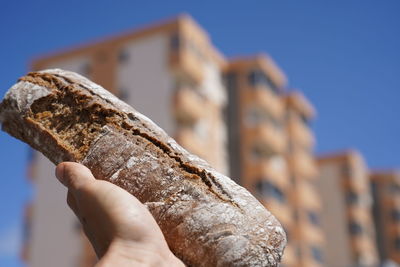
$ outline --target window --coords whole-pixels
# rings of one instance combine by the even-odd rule
[[[270,89],[270,90],[276,94],[278,94],[280,93],[278,88],[264,72],[258,69],[254,69],[256,70],[253,70],[249,73],[248,78],[249,83],[252,87],[263,86]]]
[[[108,60],[108,56],[106,52],[98,52],[96,55],[96,61],[99,63],[107,63]]]
[[[311,247],[311,253],[314,260],[320,263],[323,263],[323,254],[320,248],[316,247],[312,246],[314,247]]]
[[[118,62],[121,63],[125,63],[129,61],[130,57],[130,56],[129,52],[125,49],[121,49],[118,54]]]
[[[178,50],[180,48],[181,44],[181,40],[178,34],[173,34],[171,37],[170,41],[170,45],[173,50]]]
[[[308,117],[307,117],[303,114],[300,115],[301,120],[305,125],[310,126],[310,121]]]
[[[297,179],[295,175],[293,174],[290,175],[290,180],[292,184],[292,185],[296,185],[297,183]]]
[[[259,125],[263,123],[266,123],[273,126],[275,130],[280,131],[281,131],[283,127],[282,123],[273,117],[272,117],[270,113],[262,108],[257,106],[250,106],[247,111],[247,113],[245,118],[245,122],[249,127],[253,127]]]
[[[91,67],[89,63],[85,63],[81,66],[80,67],[78,71],[79,73],[80,74],[87,77],[88,76],[91,74]]]
[[[348,165],[350,164],[346,164],[346,163],[342,165],[342,174],[343,176],[350,177],[352,175],[352,171],[350,166]]]
[[[400,222],[400,210],[396,209],[394,210],[392,210],[391,213],[392,220],[396,222]]]
[[[400,236],[397,236],[394,241],[394,246],[396,250],[400,251]]]
[[[249,107],[249,108],[246,115],[245,120],[246,125],[250,126],[248,127],[253,127],[260,124],[265,120],[261,110],[259,108],[252,106],[253,107]]]
[[[348,191],[350,192],[347,192],[346,196],[346,200],[347,204],[352,205],[357,204],[359,202],[359,198],[358,194],[352,191]]]
[[[233,72],[230,72],[223,76],[223,78],[225,86],[229,89],[235,90],[236,89],[237,81],[237,74]],[[230,93],[229,91],[228,93]]]
[[[283,192],[280,188],[277,187],[269,181],[268,181],[263,178],[261,178],[256,184],[255,186],[257,191],[260,196],[264,198],[267,197],[271,197],[277,199],[279,202],[284,203],[286,202],[286,198]]]
[[[400,186],[398,184],[394,184],[394,183],[390,185],[388,189],[389,193],[394,194],[399,194],[400,192]]]
[[[349,227],[349,232],[353,235],[361,235],[363,233],[363,229],[361,225],[355,222],[350,222]]]
[[[320,221],[319,217],[317,213],[313,211],[309,211],[307,214],[309,220],[313,225],[318,226],[320,225]]]
[[[251,154],[250,156],[252,160],[257,161],[261,160],[262,159],[267,159],[273,156],[274,154],[273,150],[263,144],[255,144],[252,148],[250,152]]]
[[[32,224],[31,217],[29,217],[24,220],[24,222],[22,232],[22,238],[24,242],[28,243],[30,241],[32,232]]]
[[[294,222],[298,223],[297,222],[299,221],[300,215],[299,217],[299,212],[296,208],[293,212],[293,214],[292,214]]]
[[[295,250],[296,256],[299,258],[303,257],[302,256],[302,250],[300,246],[298,245],[296,245]]]
[[[129,99],[129,91],[128,89],[124,87],[120,87],[119,89],[118,87],[117,95],[121,100],[126,101]]]

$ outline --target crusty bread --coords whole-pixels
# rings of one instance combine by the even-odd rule
[[[0,120],[3,130],[27,143],[44,154],[55,164],[65,161],[79,162],[87,166],[97,179],[107,180],[125,189],[146,204],[162,230],[170,248],[177,257],[190,266],[277,266],[281,258],[286,241],[285,233],[279,223],[248,191],[234,183],[231,179],[217,172],[204,161],[189,153],[180,146],[161,129],[151,121],[98,85],[75,73],[56,69],[29,73],[23,77],[9,90],[0,106]]]

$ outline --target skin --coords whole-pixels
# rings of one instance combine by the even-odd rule
[[[170,250],[160,229],[151,214],[143,204],[133,196],[119,187],[109,182],[95,179],[90,170],[81,164],[70,162],[62,162],[56,168],[56,176],[61,183],[68,188],[67,203],[81,222],[84,231],[92,245],[99,259],[96,267],[117,266],[185,266]]]

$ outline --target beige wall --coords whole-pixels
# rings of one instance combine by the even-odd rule
[[[43,267],[52,266],[63,267],[78,266],[81,258],[81,253],[82,247],[80,226],[76,218],[66,204],[66,189],[57,180],[54,175],[55,166],[39,152],[35,152],[33,176],[35,190],[34,201],[32,205],[33,211],[30,224],[31,224],[28,255],[29,266],[36,267]]]
[[[320,167],[320,178],[315,182],[320,193],[322,205],[321,217],[322,227],[324,231],[326,239],[326,243],[324,253],[326,263],[328,267],[346,267],[351,266],[353,262],[352,255],[352,250],[350,246],[350,241],[348,231],[348,220],[346,216],[346,207],[344,193],[341,184],[339,169],[335,166],[329,165],[325,165]]]
[[[171,114],[171,109],[172,93],[174,89],[174,80],[168,69],[169,36],[165,34],[159,33],[136,41],[125,44],[122,48],[128,56],[127,62],[119,63],[117,73],[116,81],[118,89],[127,91],[123,93],[127,95],[126,102],[155,122],[171,136],[174,132],[174,123]]]
[[[321,182],[327,183],[326,190],[321,193],[325,206],[323,210],[324,220],[329,222],[328,227],[324,229],[327,235],[331,235],[331,231],[337,232],[335,226],[344,223],[343,231],[347,236],[347,242],[343,243],[345,239],[333,239],[337,236],[331,236],[332,240],[328,237],[327,244],[333,248],[336,248],[336,251],[327,251],[327,253],[336,253],[339,248],[345,246],[349,246],[349,250],[351,254],[351,260],[353,265],[376,267],[379,261],[377,253],[374,227],[372,217],[372,207],[370,185],[368,174],[367,167],[361,155],[356,151],[344,151],[342,152],[328,155],[319,158],[318,162],[321,170]],[[331,256],[331,260],[330,264],[334,264],[333,259],[338,256],[336,254]],[[333,179],[339,187],[332,187]],[[343,204],[339,205],[340,201]]]

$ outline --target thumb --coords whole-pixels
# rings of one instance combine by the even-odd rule
[[[55,173],[58,180],[65,186],[70,190],[74,192],[80,189],[81,187],[86,185],[95,181],[95,179],[90,170],[86,167],[78,163],[70,162],[61,162],[56,168]]]

